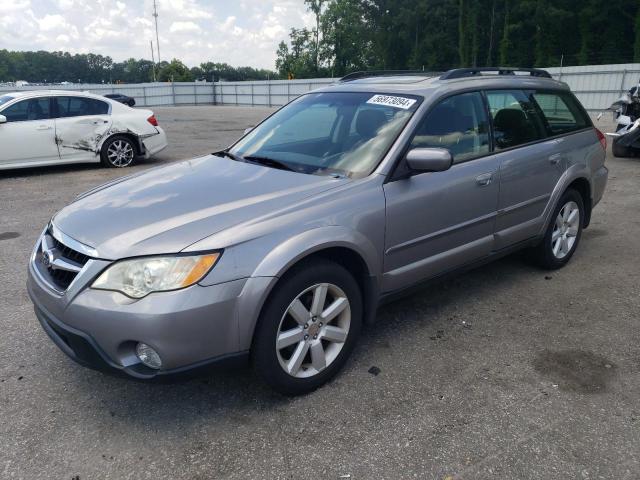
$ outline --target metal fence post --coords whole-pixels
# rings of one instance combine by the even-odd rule
[[[291,101],[290,96],[290,81],[288,81],[287,84],[287,103],[289,103]]]
[[[172,93],[173,105],[176,106],[176,97],[175,88],[175,84],[172,80],[171,84],[172,88]]]
[[[238,87],[237,82],[235,85],[234,83],[235,99],[235,103],[237,107],[239,105],[238,100]]]
[[[621,95],[624,94],[625,90],[625,83],[627,72],[627,71],[625,68],[623,71],[621,83],[620,92]]]
[[[215,79],[212,83],[213,103],[213,105],[217,105],[216,90],[216,86]]]
[[[254,106],[254,85],[255,84],[251,83],[251,105]]]
[[[194,83],[193,88],[194,86],[194,102],[197,106],[198,102],[198,99],[197,84]]]
[[[272,106],[271,93],[271,81],[269,80],[267,81],[268,91],[268,106],[270,107]]]
[[[144,105],[147,106],[148,106],[147,94],[147,90],[146,86],[143,86],[143,91]]]

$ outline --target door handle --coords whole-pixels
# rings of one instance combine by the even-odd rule
[[[476,180],[476,184],[479,186],[487,186],[491,184],[493,177],[493,173],[487,173],[479,175],[478,175],[475,180]]]
[[[562,155],[559,153],[557,153],[552,155],[548,158],[550,163],[554,165],[558,164],[562,158]]]
[[[105,124],[109,122],[106,120],[98,120],[91,122],[95,125]]]
[[[41,125],[37,127],[37,130],[48,130],[52,129],[52,127],[47,125]]]

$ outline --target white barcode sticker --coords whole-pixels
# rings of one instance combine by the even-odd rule
[[[381,105],[393,107],[403,109],[409,109],[412,105],[416,103],[415,99],[400,97],[396,96],[382,95],[375,95],[366,102],[369,104]]]

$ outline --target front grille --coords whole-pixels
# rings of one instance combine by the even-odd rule
[[[36,261],[41,272],[44,271],[52,284],[58,290],[65,291],[76,277],[80,270],[90,259],[90,257],[69,247],[61,242],[53,236],[50,230],[46,230],[48,231],[43,235],[40,247],[40,251],[37,256]],[[53,262],[44,260],[49,251],[49,260],[53,258]]]
[[[83,265],[91,258],[88,256],[76,251],[65,245],[52,236],[51,237],[56,250],[57,248],[63,257],[71,260]]]

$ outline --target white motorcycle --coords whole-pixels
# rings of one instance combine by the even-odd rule
[[[640,155],[640,82],[639,85],[626,92],[607,109],[612,111],[616,125],[616,131],[613,133],[606,133],[606,135],[613,138],[612,145],[612,152],[615,157],[630,157]],[[603,115],[602,113],[598,117],[599,120]]]

